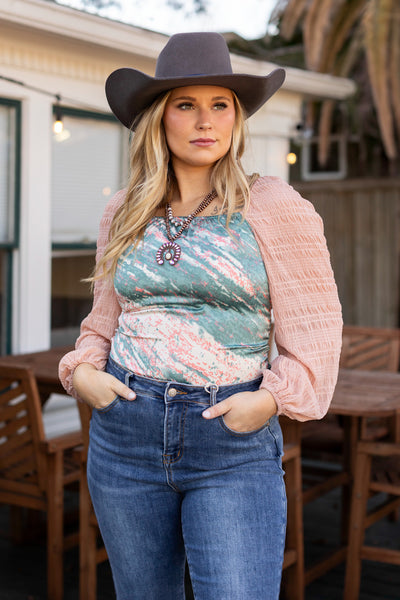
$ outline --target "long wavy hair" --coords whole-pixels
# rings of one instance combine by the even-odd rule
[[[177,185],[170,161],[170,155],[166,139],[162,117],[171,92],[170,91],[158,99],[140,115],[131,143],[130,152],[130,177],[124,201],[115,214],[110,228],[108,243],[103,254],[98,260],[93,276],[88,280],[93,282],[107,276],[113,278],[119,257],[131,246],[134,249],[142,237],[146,226],[159,208],[164,205]],[[250,188],[257,175],[247,177],[241,164],[241,160],[245,147],[245,118],[243,109],[236,95],[232,91],[235,108],[235,121],[233,129],[230,150],[212,166],[210,178],[210,188],[215,189],[222,202],[221,213],[226,211],[228,227],[233,213],[240,210],[244,212],[248,207],[250,196]]]

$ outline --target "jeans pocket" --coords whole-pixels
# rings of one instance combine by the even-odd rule
[[[218,421],[224,431],[233,436],[238,437],[249,437],[254,436],[263,431],[269,426],[270,420],[269,420],[264,424],[260,427],[254,430],[247,431],[241,432],[233,429],[228,426],[225,421],[223,416],[218,417]]]
[[[107,405],[105,407],[99,408],[95,408],[96,411],[101,414],[102,413],[106,413],[112,409],[118,404],[121,399],[120,396],[116,395],[114,399]]]

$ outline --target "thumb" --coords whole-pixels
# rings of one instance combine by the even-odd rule
[[[113,390],[115,394],[127,400],[134,400],[136,397],[136,393],[127,386],[121,382],[117,380],[116,381],[114,387],[113,385]]]
[[[202,416],[207,419],[212,419],[223,415],[227,413],[231,408],[231,404],[228,398],[210,407],[203,411]]]

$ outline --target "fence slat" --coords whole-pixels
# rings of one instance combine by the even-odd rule
[[[346,324],[381,327],[400,327],[400,179],[371,179],[360,180],[313,182],[301,182],[292,184],[302,196],[311,201],[323,219],[332,262],[343,308],[344,320]]]

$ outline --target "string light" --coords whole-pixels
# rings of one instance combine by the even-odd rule
[[[53,124],[53,132],[56,134],[61,134],[64,130],[64,125],[62,119],[62,113],[60,104],[61,100],[61,95],[53,93],[39,87],[31,85],[19,80],[6,76],[0,74],[0,80],[2,80],[25,88],[54,98],[56,102],[54,109],[55,117]],[[104,109],[96,107],[74,99],[69,98],[62,96],[63,101],[85,109],[97,112],[104,112]]]
[[[57,101],[54,109],[55,119],[53,123],[53,132],[56,134],[60,134],[62,133],[64,129],[64,125],[62,119],[61,107],[60,107],[59,103],[61,99],[60,95],[56,95],[56,99]]]
[[[289,165],[294,165],[297,161],[297,155],[293,152],[291,152],[287,154],[286,159]]]

